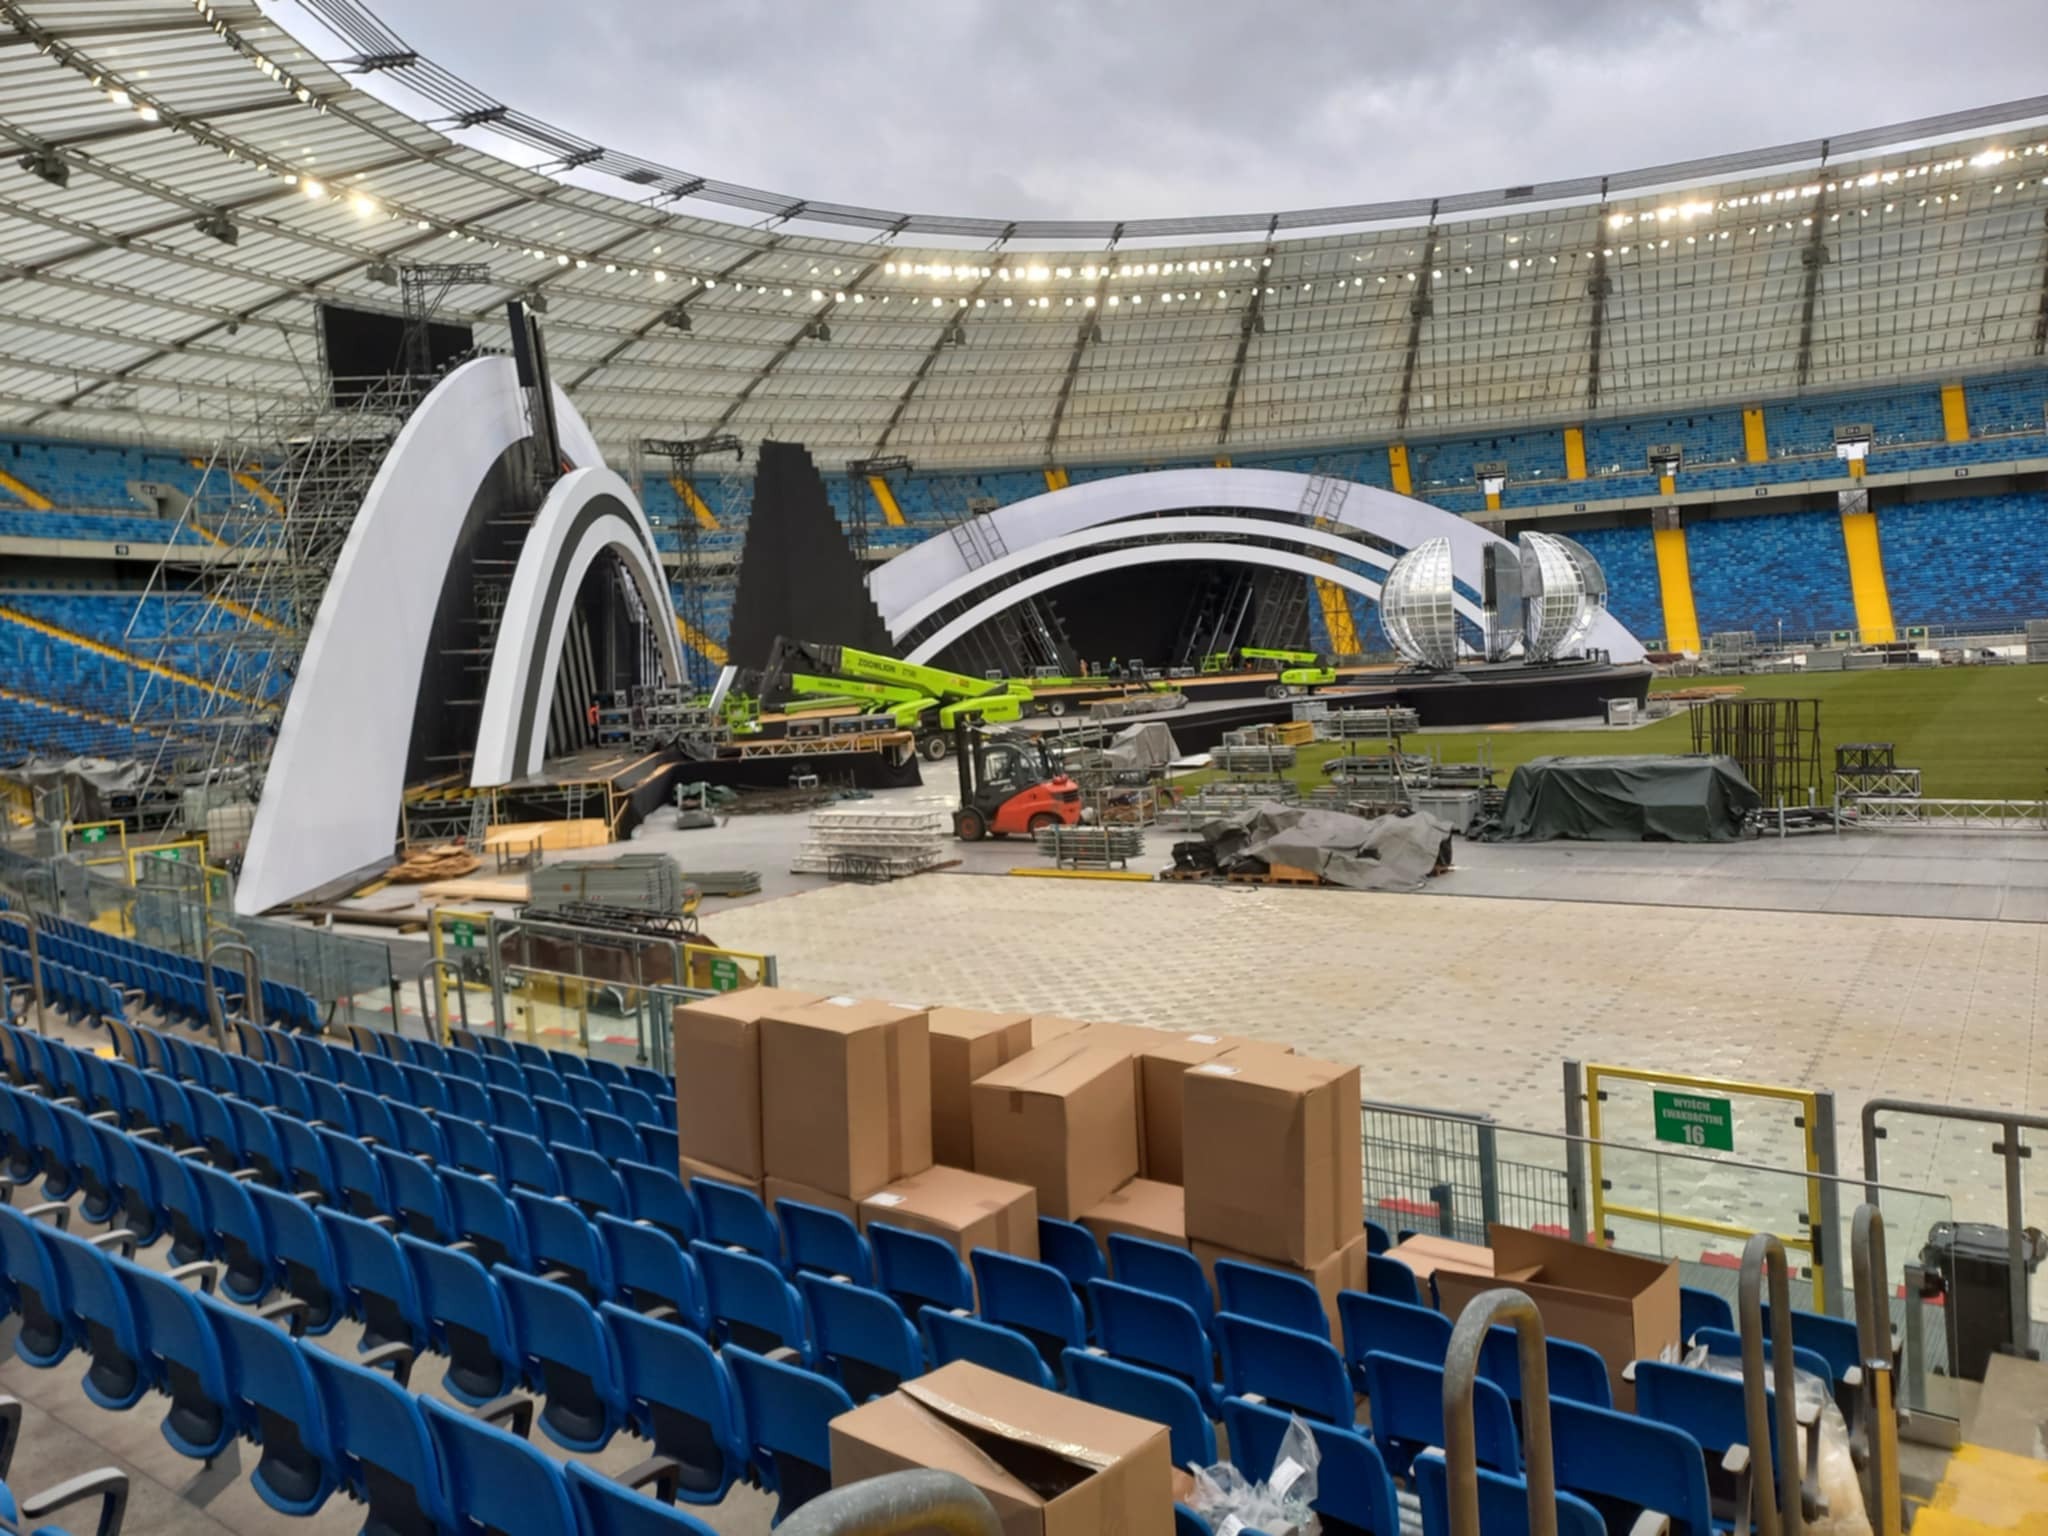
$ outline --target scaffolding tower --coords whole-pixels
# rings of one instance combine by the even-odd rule
[[[695,439],[641,439],[638,452],[668,459],[671,482],[683,506],[677,524],[680,552],[677,613],[684,626],[688,642],[681,647],[690,687],[701,694],[711,690],[717,669],[698,649],[698,642],[709,635],[709,599],[713,579],[703,546],[697,508],[706,504],[695,486],[698,461],[731,454],[730,476],[735,479],[745,451],[737,435],[717,434]],[[735,504],[721,495],[721,506]],[[721,490],[726,489],[726,476],[721,476]]]

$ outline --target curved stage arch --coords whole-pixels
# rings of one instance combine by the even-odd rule
[[[1455,577],[1473,592],[1483,590],[1485,548],[1511,544],[1466,518],[1379,488],[1324,477],[1261,469],[1192,468],[1119,476],[1025,499],[968,521],[959,537],[950,532],[927,540],[882,565],[869,578],[869,590],[894,640],[911,642],[911,660],[927,660],[967,631],[954,620],[930,638],[917,633],[937,612],[1030,565],[1094,543],[1141,538],[1155,524],[1192,531],[1189,517],[1216,520],[1242,536],[1332,551],[1357,562],[1384,566],[1393,558],[1383,549],[1327,532],[1316,523],[1357,531],[1401,553],[1439,536],[1450,543]],[[1082,574],[1163,562],[1142,557],[1151,546],[1139,544],[1106,556],[1090,556],[1008,587],[974,605],[983,619]],[[1603,613],[1586,639],[1618,663],[1636,663],[1646,654],[1640,642],[1611,614]],[[1377,585],[1327,561],[1300,557],[1307,573],[1377,598]],[[1176,558],[1276,565],[1270,561],[1244,559],[1256,546],[1206,543]],[[978,565],[969,563],[966,548],[1004,551]],[[1460,599],[1460,612],[1477,622],[1477,606]]]
[[[493,787],[541,769],[548,737],[548,701],[552,698],[577,591],[591,565],[608,550],[624,563],[648,612],[666,617],[673,609],[651,530],[626,482],[609,469],[594,467],[571,471],[551,489],[524,543],[503,616],[488,681],[471,780],[472,787]],[[663,670],[672,684],[685,677],[676,625],[657,623]]]

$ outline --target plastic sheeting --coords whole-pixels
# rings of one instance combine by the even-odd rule
[[[1333,884],[1361,890],[1404,891],[1419,890],[1436,865],[1451,828],[1427,815],[1366,819],[1335,811],[1269,801],[1204,824],[1200,834],[1214,851],[1219,868],[1245,858],[1314,872]]]
[[[1761,805],[1761,797],[1729,756],[1554,756],[1538,758],[1515,768],[1499,819],[1485,834],[1492,840],[1729,841],[1738,837],[1745,817]]]

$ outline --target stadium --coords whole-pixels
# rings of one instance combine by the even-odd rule
[[[0,1530],[455,1535],[1415,1532],[2033,1532],[2048,1509],[2048,1297],[2038,1297],[2048,1100],[2048,557],[2048,95],[1633,169],[1399,200],[1129,219],[918,214],[773,191],[640,157],[498,99],[359,0],[0,0]]]

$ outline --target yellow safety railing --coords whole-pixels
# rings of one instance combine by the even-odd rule
[[[127,829],[124,822],[115,820],[83,823],[66,822],[61,831],[66,852],[84,853],[87,864],[125,862],[128,852]]]
[[[1592,1230],[1598,1241],[1607,1242],[1607,1221],[1610,1216],[1745,1242],[1759,1231],[1734,1222],[1643,1208],[1610,1200],[1603,1168],[1603,1082],[1619,1081],[1694,1091],[1730,1098],[1742,1097],[1778,1101],[1798,1105],[1806,1184],[1807,1226],[1803,1232],[1773,1233],[1786,1248],[1807,1251],[1816,1294],[1826,1294],[1825,1252],[1813,1236],[1823,1228],[1822,1161],[1816,1130],[1820,1117],[1819,1095],[1814,1090],[1696,1075],[1587,1063],[1583,1069],[1588,1137]]]
[[[683,946],[686,974],[683,985],[694,989],[718,992],[734,991],[762,984],[772,961],[768,955],[687,943]]]
[[[128,878],[131,885],[140,884],[143,861],[153,859],[185,864],[200,870],[203,877],[205,866],[205,845],[202,839],[189,839],[165,843],[124,849]]]

